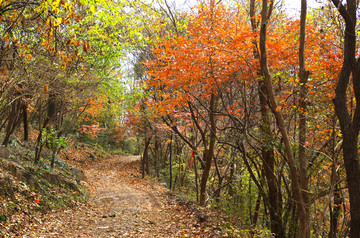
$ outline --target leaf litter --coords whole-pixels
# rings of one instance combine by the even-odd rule
[[[237,231],[233,226],[226,228],[221,224],[228,223],[227,217],[211,209],[198,207],[176,199],[176,196],[161,185],[149,179],[142,179],[139,170],[140,157],[115,155],[104,159],[88,160],[79,162],[75,160],[70,161],[76,166],[81,168],[85,173],[91,196],[88,202],[78,203],[75,207],[35,214],[24,229],[16,231],[18,236],[31,237],[238,237]]]

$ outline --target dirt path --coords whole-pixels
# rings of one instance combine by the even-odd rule
[[[91,191],[91,198],[89,204],[60,212],[51,213],[47,215],[45,220],[41,221],[36,231],[33,235],[37,237],[41,236],[48,237],[224,237],[219,227],[199,222],[199,214],[193,211],[191,212],[186,206],[182,206],[167,196],[165,190],[161,186],[139,178],[138,167],[139,157],[131,156],[114,156],[112,158],[91,163],[82,167],[85,173],[87,182]]]

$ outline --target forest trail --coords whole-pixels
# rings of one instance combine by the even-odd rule
[[[33,231],[33,233],[28,235],[36,237],[222,237],[221,230],[218,226],[213,226],[211,221],[199,223],[199,212],[190,211],[187,206],[181,205],[173,199],[168,196],[166,190],[161,185],[141,179],[138,171],[140,158],[136,156],[124,156],[116,155],[111,158],[87,163],[81,167],[85,173],[86,177],[86,181],[89,185],[91,196],[90,201],[85,205],[63,211],[53,212],[46,214]]]

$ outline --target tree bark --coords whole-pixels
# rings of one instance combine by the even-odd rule
[[[6,132],[4,140],[2,144],[2,146],[3,144],[6,148],[9,142],[10,138],[10,137],[19,123],[21,117],[20,117],[22,113],[21,101],[20,99],[16,99],[11,106],[11,110],[8,119],[8,124],[7,122]]]
[[[345,21],[345,31],[343,55],[343,63],[336,89],[335,90],[335,97],[333,100],[336,114],[339,120],[341,130],[343,137],[343,156],[347,179],[350,205],[350,214],[351,218],[350,227],[350,238],[360,238],[360,170],[358,150],[358,139],[360,127],[360,62],[358,58],[356,61],[356,24],[358,1],[354,0],[347,0],[345,7],[340,0],[332,0],[332,1]],[[356,102],[355,110],[353,116],[348,110],[347,92],[350,82],[350,77],[352,73],[352,86],[354,91]]]
[[[338,161],[337,160],[336,137],[335,133],[336,129],[336,116],[334,113],[333,120],[331,141],[332,157],[332,175],[331,180],[332,178],[332,184],[335,184],[335,190],[333,194],[333,204],[329,204],[330,218],[330,230],[328,236],[328,238],[336,238],[337,236],[338,228],[338,224],[341,212],[341,205],[343,202],[343,198],[342,193],[339,188],[340,180],[338,175],[337,166]]]
[[[335,191],[334,194],[333,200],[334,200],[333,205],[330,204],[330,229],[328,237],[331,238],[335,238],[337,237],[338,227],[338,223],[340,216],[342,200],[343,200],[341,193],[341,191]],[[339,187],[340,186],[336,185],[335,190],[337,190]]]
[[[172,188],[173,175],[172,172],[172,145],[173,137],[172,133],[170,137],[169,150],[169,190],[173,189]]]
[[[54,93],[50,93],[48,100],[47,109],[47,114],[45,119],[42,125],[41,126],[42,117],[42,113],[39,113],[39,134],[36,141],[36,146],[35,153],[34,164],[36,164],[39,162],[40,156],[42,149],[43,146],[41,142],[43,133],[43,129],[48,128],[50,122],[51,124],[52,120],[56,119],[56,96]],[[41,107],[40,110],[38,111],[41,111]]]
[[[149,147],[152,137],[151,131],[150,133],[147,126],[146,127],[144,131],[145,135],[144,134],[145,140],[145,142],[143,155],[141,161],[141,168],[142,178],[146,177],[145,176],[145,174],[149,174],[149,152],[148,154]]]
[[[268,66],[267,58],[266,45],[266,35],[268,20],[269,13],[268,6],[268,0],[262,0],[261,22],[260,35],[260,57],[261,71],[266,88],[268,97],[268,102],[271,109],[276,119],[278,127],[280,131],[283,141],[285,148],[285,152],[290,171],[290,178],[292,183],[292,187],[295,197],[299,212],[299,217],[307,217],[307,211],[302,195],[301,186],[299,180],[299,173],[297,168],[295,158],[291,146],[290,140],[288,136],[284,119],[275,97],[270,74]],[[310,237],[310,231],[306,228],[305,230],[299,232],[299,237],[304,238]],[[301,225],[305,228],[306,224]],[[300,225],[301,224],[304,221],[300,221]]]
[[[205,167],[202,174],[201,178],[200,187],[200,197],[199,204],[204,207],[206,200],[206,192],[207,180],[209,176],[211,165],[213,159],[215,143],[216,135],[215,113],[216,101],[216,96],[213,94],[211,94],[210,101],[209,112],[210,132],[209,145],[207,149],[205,149],[204,154],[204,159]]]
[[[258,223],[259,213],[261,202],[261,197],[262,199],[261,193],[260,191],[257,197],[254,210],[254,214],[252,218],[252,223],[253,227],[256,227],[257,221]]]
[[[299,211],[299,237],[310,237],[310,212],[308,180],[307,168],[308,166],[308,160],[306,154],[306,132],[307,134],[306,116],[307,108],[306,104],[307,86],[307,82],[310,72],[305,70],[305,55],[304,51],[305,47],[306,14],[307,14],[307,0],[301,0],[301,7],[300,30],[299,60],[299,116],[299,151],[298,155],[299,163],[299,180],[301,189],[302,197],[304,205],[305,213]]]
[[[260,106],[261,116],[262,120],[260,128],[265,137],[261,150],[264,172],[268,187],[268,198],[269,205],[270,223],[271,232],[278,238],[284,237],[284,232],[282,219],[281,212],[281,204],[282,200],[275,174],[275,161],[274,150],[271,144],[273,140],[273,136],[271,131],[271,127],[269,117],[269,111],[267,105],[267,90],[263,80],[260,79],[258,82],[258,91]],[[250,15],[252,30],[257,32],[258,24],[256,21],[255,10],[255,0],[250,0]],[[256,39],[254,39],[253,42],[254,47],[253,51],[255,59],[260,59],[260,53],[259,55]],[[264,198],[265,201],[267,198]],[[259,73],[261,74],[261,70]]]
[[[23,112],[22,114],[23,118],[23,123],[24,137],[24,141],[28,141],[29,135],[29,127],[28,120],[27,105],[23,102],[22,106]]]

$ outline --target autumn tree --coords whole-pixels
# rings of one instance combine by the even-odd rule
[[[156,91],[157,98],[161,100],[156,102],[161,111],[157,111],[161,114],[174,112],[179,105],[183,103],[185,109],[201,136],[201,142],[203,146],[203,171],[200,183],[200,204],[204,205],[206,199],[205,194],[206,188],[211,166],[214,159],[217,125],[217,115],[219,100],[219,96],[217,92],[222,82],[231,79],[231,75],[235,72],[236,66],[232,64],[234,57],[229,54],[231,50],[225,49],[222,51],[217,49],[215,44],[226,44],[226,47],[238,47],[240,50],[247,51],[247,45],[250,41],[241,42],[239,38],[248,36],[250,33],[242,32],[236,33],[237,23],[232,23],[230,18],[223,18],[227,10],[222,6],[210,1],[209,5],[204,4],[199,9],[199,14],[194,16],[187,30],[191,33],[191,39],[187,35],[176,37],[177,44],[174,48],[170,40],[163,42],[161,47],[153,49],[156,59],[148,64],[150,77],[147,83],[152,88],[161,87],[162,91]],[[196,151],[196,146],[191,144],[191,149]],[[173,126],[171,120],[169,126]],[[244,72],[248,71],[245,66]],[[247,28],[246,24],[241,26]],[[229,29],[227,34],[225,29]],[[204,86],[200,86],[200,81]],[[227,60],[224,58],[228,56]]]
[[[6,134],[3,144],[7,146],[13,133],[22,120],[24,125],[24,139],[28,138],[29,125],[39,130],[36,142],[35,163],[39,161],[41,149],[42,132],[51,125],[56,129],[58,136],[70,133],[79,128],[81,124],[89,125],[89,114],[93,121],[102,121],[105,127],[115,128],[116,120],[119,124],[124,116],[126,107],[130,105],[131,98],[126,90],[127,79],[121,69],[126,53],[145,44],[141,34],[141,22],[151,21],[152,14],[148,5],[144,4],[134,4],[127,1],[105,2],[80,1],[36,1],[28,2],[4,1],[0,3],[2,37],[1,42],[1,85],[2,89],[0,110],[3,121],[2,127],[6,127]],[[102,101],[98,111],[91,111],[92,101]],[[138,16],[142,14],[143,18]]]
[[[245,192],[235,191],[235,187],[244,185],[243,181],[235,178],[247,179],[247,199],[248,218],[255,227],[261,214],[268,219],[272,232],[279,237],[292,236],[309,237],[311,230],[316,229],[310,224],[324,224],[324,218],[328,216],[326,210],[337,185],[341,192],[340,181],[336,182],[334,174],[342,168],[336,157],[340,149],[335,145],[339,142],[337,126],[333,119],[330,101],[332,94],[328,91],[335,86],[330,79],[336,78],[339,72],[338,38],[332,32],[322,30],[322,25],[317,23],[313,18],[305,25],[306,8],[304,4],[301,20],[295,20],[288,17],[274,7],[271,2],[263,1],[261,5],[255,1],[250,4],[250,25],[247,19],[248,6],[239,5],[232,9],[219,3],[203,2],[192,13],[184,14],[186,20],[186,30],[180,34],[166,34],[165,30],[153,45],[151,58],[146,65],[147,69],[144,82],[150,95],[147,99],[147,108],[152,116],[161,118],[152,124],[158,129],[163,127],[162,122],[189,148],[184,154],[189,157],[195,149],[197,153],[196,163],[201,169],[204,175],[206,153],[211,148],[213,152],[207,183],[204,176],[200,181],[200,185],[208,183],[206,192],[217,203],[243,198]],[[197,172],[183,166],[190,166],[185,157],[181,162],[182,168],[189,177],[195,176],[195,181],[188,186],[198,186]],[[210,147],[212,132],[215,136],[214,147]],[[149,148],[159,147],[157,138]],[[278,14],[276,20],[272,21],[273,14]],[[222,194],[231,196],[227,200]],[[214,114],[213,123],[210,111]],[[328,65],[330,59],[333,67]],[[320,219],[315,215],[321,213]]]

